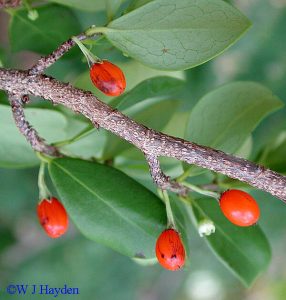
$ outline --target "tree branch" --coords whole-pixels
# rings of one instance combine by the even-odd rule
[[[25,118],[22,99],[26,99],[26,97],[22,97],[22,98],[18,95],[10,93],[9,94],[9,99],[12,110],[12,112],[16,125],[21,133],[22,133],[35,151],[42,152],[48,155],[53,156],[57,156],[57,157],[61,156],[57,148],[47,144],[44,141],[38,134],[36,130],[27,122]]]
[[[146,155],[153,157],[157,157],[164,156],[173,158],[217,172],[221,173],[230,177],[247,183],[257,188],[268,192],[286,202],[286,177],[244,159],[233,156],[214,149],[199,145],[155,131],[135,122],[120,112],[111,108],[106,104],[102,102],[90,92],[84,91],[58,81],[53,78],[43,75],[30,75],[27,71],[11,70],[0,68],[0,89],[12,94],[21,95],[31,94],[51,101],[57,104],[61,104],[69,108],[75,112],[82,114],[91,120],[93,124],[97,124],[131,143],[142,151]]]
[[[25,119],[23,105],[29,102],[29,95],[23,95],[20,97],[10,93],[9,98],[15,122],[20,131],[26,138],[29,143],[30,143],[34,150],[44,153],[51,156],[61,156],[61,155],[57,148],[53,146],[47,145],[44,141],[44,139],[39,136],[36,130],[31,127],[29,123]],[[38,75],[43,73],[46,69],[52,65],[73,47],[75,43],[71,38],[63,43],[55,50],[50,54],[38,60],[38,61],[33,67],[28,70],[29,75]],[[88,37],[83,33],[76,36],[78,40],[83,40]]]
[[[14,8],[20,6],[22,1],[20,0],[0,0],[0,9],[3,8]]]
[[[41,58],[29,71],[30,76],[31,75],[38,75],[44,72],[45,69],[49,67],[53,64],[67,52],[74,46],[75,46],[75,42],[71,38],[63,43],[55,50],[50,54],[46,56]],[[87,38],[87,36],[83,33],[76,36],[79,40],[83,40]]]
[[[161,189],[165,189],[170,190],[183,196],[186,196],[189,189],[185,187],[177,182],[170,180],[170,178],[163,173],[160,167],[160,165],[159,161],[157,157],[151,155],[145,154],[146,159],[149,166],[150,172],[151,175],[155,184],[158,185]]]

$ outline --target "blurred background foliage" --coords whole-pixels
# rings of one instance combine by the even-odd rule
[[[219,262],[192,226],[189,230],[190,237],[190,268],[174,273],[163,270],[159,265],[145,267],[139,266],[129,259],[86,239],[73,226],[66,236],[58,240],[51,240],[45,236],[38,222],[35,211],[38,197],[37,178],[37,167],[29,169],[0,169],[0,278],[1,288],[10,283],[42,283],[57,287],[67,284],[80,289],[80,294],[75,299],[201,300],[247,299],[245,300],[266,299],[284,300],[286,292],[286,262],[284,258],[286,237],[286,208],[284,204],[268,194],[258,191],[251,191],[260,204],[262,214],[260,224],[270,241],[273,254],[271,265],[265,273],[261,275],[250,289],[245,289],[239,281]],[[185,127],[190,111],[201,97],[220,85],[236,80],[245,80],[256,81],[265,85],[286,102],[286,57],[285,52],[286,4],[283,0],[230,1],[252,21],[253,26],[241,40],[220,56],[198,67],[186,71],[170,72],[153,70],[124,56],[103,38],[96,43],[96,54],[119,64],[127,76],[128,90],[145,79],[161,75],[167,75],[186,80],[182,90],[172,96],[177,104],[175,113],[167,116],[169,121],[161,124],[152,123],[153,127],[178,136],[183,136]],[[94,6],[94,1],[79,1],[78,8],[51,4],[37,7],[39,18],[34,22],[40,31],[57,31],[59,35],[57,40],[46,39],[35,41],[33,35],[29,35],[33,30],[27,26],[27,10],[20,11],[11,23],[10,16],[13,12],[0,12],[0,61],[5,67],[26,68],[30,67],[40,54],[47,54],[62,41],[94,24],[103,26],[112,15],[106,15],[104,1],[98,1],[98,6]],[[252,134],[250,150],[242,151],[242,155],[281,172],[286,172],[286,107],[272,114],[261,122]],[[90,83],[86,63],[77,58],[80,52],[76,48],[46,71],[51,75],[62,81],[68,81],[80,88],[91,90],[105,101],[111,101],[95,90]],[[130,146],[123,154],[116,158],[116,166],[152,189],[153,185],[147,172],[147,166],[138,152]],[[167,159],[163,168],[176,176],[181,170],[177,163]],[[51,107],[48,103],[34,101],[30,106],[39,107]],[[119,14],[127,8],[131,1],[125,1],[116,14]],[[154,120],[154,116],[160,113],[160,106],[149,115],[149,120]],[[75,148],[82,148],[91,141],[82,140]],[[0,92],[0,103],[8,103],[5,94]],[[8,296],[0,290],[1,299],[9,299],[14,296]],[[192,183],[200,182],[204,177],[196,176]],[[138,0],[131,5],[138,5],[147,2]],[[52,1],[65,4],[78,1]],[[58,296],[58,299],[69,299],[73,296]],[[61,17],[65,18],[63,24],[57,22]],[[141,116],[141,120],[148,122],[147,116]],[[77,122],[86,122],[80,116]],[[63,108],[56,108],[70,115]],[[43,299],[40,295],[32,299]],[[91,156],[90,152],[81,154]],[[8,37],[10,31],[10,42]]]

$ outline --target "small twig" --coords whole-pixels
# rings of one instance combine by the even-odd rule
[[[52,65],[66,53],[74,46],[75,46],[75,42],[70,38],[59,46],[59,47],[50,54],[46,56],[41,58],[31,69],[30,67],[29,74],[32,75],[38,75],[43,73],[45,69],[46,69]],[[82,40],[86,39],[88,37],[83,33],[77,36],[76,35],[77,39]]]
[[[0,0],[0,9],[3,8],[14,8],[20,6],[22,1],[20,0]]]
[[[61,156],[57,148],[46,144],[42,138],[38,135],[37,131],[33,128],[31,126],[28,121],[26,121],[22,102],[21,97],[17,95],[9,93],[9,99],[11,106],[13,115],[16,125],[20,131],[25,137],[35,151],[43,152],[44,153],[50,156],[57,156],[57,157]]]
[[[41,161],[41,162],[38,175],[38,179],[39,197],[39,201],[41,201],[44,199],[48,199],[51,197],[51,193],[48,188],[45,181],[45,162]]]
[[[201,189],[206,190],[217,192],[220,192],[221,189],[219,185],[212,183],[208,184],[199,185],[199,186]]]
[[[44,153],[51,156],[61,156],[60,152],[58,151],[57,147],[51,145],[47,145],[44,141],[38,134],[35,129],[33,129],[25,119],[24,111],[22,106],[30,101],[29,97],[30,96],[26,94],[21,96],[21,102],[15,97],[10,93],[11,104],[15,122],[20,131],[26,138],[31,145],[34,150]],[[59,46],[57,49],[50,54],[46,56],[41,58],[33,67],[28,70],[29,75],[38,75],[43,73],[46,69],[52,65],[73,47],[76,43],[70,38]],[[83,40],[88,37],[83,33],[75,37],[79,40]]]
[[[203,195],[206,196],[214,198],[217,200],[219,200],[220,196],[220,193],[214,192],[209,190],[203,189],[197,186],[187,182],[183,182],[183,185],[189,189],[189,191],[192,191]]]
[[[179,194],[183,196],[187,195],[188,189],[182,185],[175,181],[170,180],[170,178],[163,173],[160,167],[160,163],[157,157],[155,156],[149,155],[145,153],[145,155],[147,162],[149,166],[150,173],[155,184],[164,190],[169,190]]]
[[[164,199],[165,207],[166,205],[167,222],[167,228],[172,228],[176,230],[175,218],[174,217],[170,202],[169,196],[167,191],[166,190],[162,190],[162,198]]]

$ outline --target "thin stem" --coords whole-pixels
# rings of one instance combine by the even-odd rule
[[[74,47],[75,43],[72,39],[68,39],[68,40],[64,42],[56,49],[50,54],[39,59],[39,61],[29,70],[29,74],[32,75],[38,75],[43,73],[46,69],[52,65],[58,60],[66,53],[72,48]],[[77,34],[77,39],[82,40],[86,39],[86,36],[83,34],[79,34],[78,36]]]
[[[32,10],[29,0],[22,0],[23,3],[25,7],[28,11]]]
[[[90,52],[77,37],[73,36],[72,39],[79,47],[82,52],[85,56],[87,60],[89,67],[90,67],[95,63],[100,63],[102,60]]]
[[[56,147],[54,147],[46,143],[43,138],[39,136],[38,132],[34,129],[26,119],[23,107],[22,99],[21,94],[16,95],[9,92],[9,100],[11,105],[13,117],[16,125],[21,133],[23,134],[29,143],[30,143],[34,150],[45,153],[48,155],[60,157],[61,155]],[[22,94],[25,95],[27,94]]]
[[[45,162],[42,161],[40,165],[38,177],[39,196],[39,200],[48,199],[50,198],[51,194],[47,186],[46,187],[45,178]]]
[[[251,186],[243,182],[235,180],[229,179],[225,181],[218,181],[217,184],[220,188],[225,190],[228,189],[234,189],[232,188],[241,189],[247,189],[252,188]]]
[[[54,143],[53,142],[53,146],[58,147],[60,147],[71,144],[78,141],[79,140],[87,136],[96,130],[97,129],[90,125],[88,126],[76,135],[73,137],[69,139],[61,141]]]
[[[97,27],[94,25],[92,26],[85,31],[85,35],[88,37],[93,36],[96,34],[101,34],[109,30],[108,29],[107,27]]]
[[[179,183],[177,182],[172,180],[162,172],[158,158],[155,156],[145,154],[146,159],[149,166],[150,171],[152,178],[156,185],[162,189],[167,189],[174,192],[182,195],[186,195],[187,193],[187,189]]]
[[[208,191],[200,188],[192,184],[186,182],[182,182],[183,185],[187,187],[193,191],[203,195],[211,197],[217,199],[215,200],[219,200],[220,196],[220,194],[212,191]]]
[[[162,197],[165,203],[166,208],[167,220],[167,228],[172,228],[176,229],[175,221],[172,210],[170,203],[170,201],[168,193],[166,190],[160,190],[161,192]]]
[[[81,40],[84,45],[92,46],[96,45],[100,42],[102,41],[100,40],[104,39],[104,36],[103,35],[97,35],[99,36],[95,39],[90,38],[90,39]]]
[[[41,152],[36,152],[37,157],[41,160],[39,161],[49,164],[53,159],[45,155]]]
[[[188,168],[185,172],[176,178],[177,183],[178,182],[181,182],[185,180],[191,173],[191,168]]]

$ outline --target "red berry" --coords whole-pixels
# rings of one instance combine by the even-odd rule
[[[53,197],[50,200],[44,199],[38,204],[37,211],[39,221],[49,237],[54,238],[58,238],[66,232],[68,228],[68,216],[66,211],[64,207],[57,199]]]
[[[159,262],[166,269],[174,271],[180,269],[184,265],[185,261],[185,251],[184,246],[181,240],[179,233],[173,229],[167,229],[161,233],[157,240],[156,245],[156,255]]]
[[[109,96],[118,96],[123,93],[126,87],[126,82],[125,77],[121,69],[117,66],[108,61],[104,60],[104,61],[93,64],[90,69],[90,77],[94,85],[101,91],[105,94]]]
[[[229,190],[225,192],[221,195],[220,202],[220,206],[223,213],[229,221],[236,225],[241,226],[250,226],[254,224],[258,221],[260,214],[260,210],[258,205],[254,198],[246,192],[233,189],[235,190]]]

